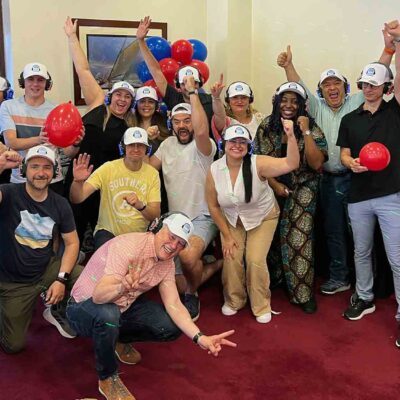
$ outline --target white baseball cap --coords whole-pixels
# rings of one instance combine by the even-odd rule
[[[388,69],[385,65],[378,63],[372,63],[365,66],[362,71],[361,75],[357,82],[365,82],[370,84],[374,86],[379,86],[383,84],[391,81],[391,77]]]
[[[6,79],[2,77],[0,77],[0,91],[2,91],[7,90],[9,86]]]
[[[137,143],[142,144],[149,146],[148,139],[148,135],[145,129],[138,127],[131,127],[126,130],[123,137],[123,143],[126,145]]]
[[[231,140],[237,138],[242,138],[246,139],[248,143],[252,143],[251,135],[248,129],[245,127],[239,124],[235,124],[226,128],[222,136],[225,141]]]
[[[252,97],[252,91],[249,85],[244,82],[239,81],[231,84],[228,88],[226,92],[226,97],[230,98],[236,96],[240,95],[248,97]]]
[[[303,99],[307,100],[307,94],[303,86],[296,82],[286,82],[278,87],[277,92],[276,90],[276,95],[279,95],[285,92],[293,92],[299,94]]]
[[[191,115],[192,112],[191,105],[187,103],[180,103],[173,107],[173,108],[171,112],[171,118],[176,115],[179,114],[186,114]]]
[[[173,213],[163,220],[163,224],[165,224],[171,232],[182,239],[187,243],[189,243],[189,238],[193,233],[194,227],[190,219],[186,216],[180,213]]]
[[[344,82],[346,82],[346,80],[342,74],[336,69],[331,68],[326,70],[321,74],[319,84],[320,84],[325,80],[329,78],[335,78],[339,79]]]
[[[191,66],[186,66],[182,68],[181,68],[178,73],[178,79],[179,83],[183,83],[183,78],[186,76],[193,76],[195,81],[201,83],[200,75],[198,70],[195,68]]]
[[[38,145],[38,146],[33,147],[28,150],[25,157],[25,163],[29,161],[32,158],[36,157],[40,157],[48,159],[54,165],[56,165],[56,159],[55,152],[50,148],[46,146],[42,145]]]
[[[143,87],[138,88],[136,92],[136,96],[135,100],[138,101],[145,98],[150,98],[158,102],[158,98],[156,90],[152,87],[148,86],[141,86]]]
[[[117,82],[114,84],[109,92],[110,95],[114,92],[118,90],[123,89],[127,91],[131,94],[132,98],[135,98],[135,90],[132,85],[125,81],[119,81],[121,82]]]
[[[45,65],[44,65],[40,63],[35,62],[25,65],[23,72],[23,79],[26,79],[32,76],[40,76],[46,79],[46,80],[50,78],[48,71]]]

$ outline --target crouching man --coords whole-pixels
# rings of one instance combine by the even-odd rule
[[[176,339],[182,331],[202,348],[217,356],[223,345],[235,347],[235,343],[230,342],[226,338],[234,333],[233,330],[212,336],[204,335],[192,321],[188,312],[181,302],[175,283],[175,268],[173,260],[187,245],[194,228],[189,218],[179,212],[163,216],[152,224],[148,233],[129,233],[118,236],[107,242],[95,252],[73,288],[67,311],[67,316],[71,325],[79,335],[93,337],[97,369],[99,380],[99,391],[109,400],[130,400],[135,399],[119,378],[117,359],[128,364],[136,364],[140,359],[140,355],[130,344],[136,341],[168,341]],[[140,295],[158,285],[163,305],[146,299]]]

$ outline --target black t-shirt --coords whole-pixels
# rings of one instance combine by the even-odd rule
[[[49,189],[47,199],[42,202],[37,202],[30,197],[25,188],[25,184],[6,184],[0,186],[0,190],[2,194],[2,200],[0,204],[0,281],[5,282],[31,283],[40,280],[53,254],[53,239],[60,233],[69,233],[75,230],[75,224],[71,208],[66,199]]]
[[[178,92],[175,88],[168,84],[167,86],[166,93],[163,99],[169,110],[171,110],[176,105],[180,103],[184,103],[185,101],[182,93]],[[206,113],[209,124],[209,133],[210,137],[214,140],[211,129],[211,120],[213,115],[212,102],[212,98],[210,94],[204,93],[199,93],[198,95],[201,103]]]
[[[351,184],[349,196],[349,203],[353,203],[367,200],[392,194],[400,191],[400,107],[395,98],[387,102],[383,101],[377,111],[373,114],[364,110],[362,105],[357,109],[342,118],[338,136],[337,145],[351,150],[351,156],[355,158],[359,157],[360,151],[365,144],[372,142],[378,142],[384,144],[388,149],[391,155],[391,160],[387,168],[381,171],[376,172],[370,171],[362,173],[352,173]]]

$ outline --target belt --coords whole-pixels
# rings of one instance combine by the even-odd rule
[[[325,175],[337,177],[345,176],[351,173],[351,171],[350,170],[336,171],[325,171],[324,169],[323,174]]]

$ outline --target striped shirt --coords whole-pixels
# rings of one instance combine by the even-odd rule
[[[128,272],[131,267],[141,266],[141,270],[138,287],[124,294],[113,302],[120,307],[121,312],[125,311],[135,301],[137,297],[163,282],[169,281],[175,285],[175,268],[173,260],[162,261],[158,261],[155,250],[154,239],[155,235],[152,233],[138,233],[134,232],[121,235],[112,239],[99,248],[93,255],[79,277],[72,290],[71,295],[76,302],[82,302],[92,297],[95,288],[103,276],[108,275],[112,275],[120,281]]]

